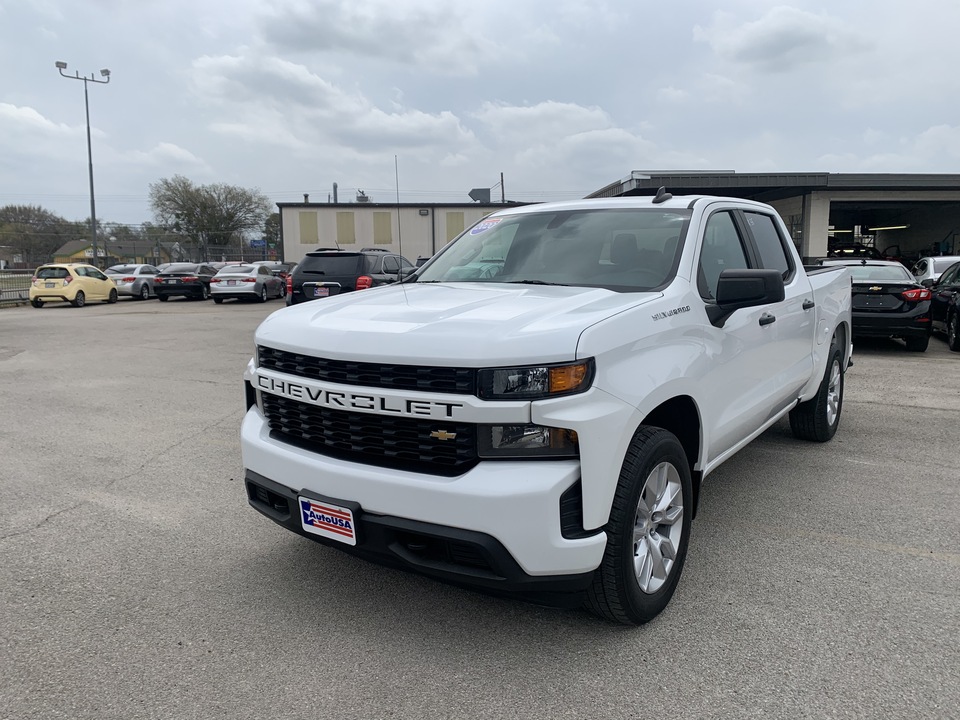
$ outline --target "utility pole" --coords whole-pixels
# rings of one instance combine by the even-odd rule
[[[100,69],[100,76],[106,79],[99,80],[91,73],[90,77],[80,76],[78,70],[72,76],[65,73],[67,62],[57,61],[55,64],[61,76],[70,79],[82,80],[84,84],[84,90],[88,160],[90,203],[90,219],[93,260],[92,264],[99,267],[99,263],[97,247],[97,233],[93,170],[91,135],[87,84],[91,82],[99,84],[109,84],[111,74],[109,69]],[[106,257],[106,247],[104,253]]]

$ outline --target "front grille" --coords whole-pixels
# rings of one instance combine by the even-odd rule
[[[476,394],[476,370],[469,368],[441,367],[356,362],[326,359],[260,346],[258,352],[260,367],[300,377],[347,385],[470,395]]]
[[[462,474],[477,464],[476,443],[476,426],[468,423],[455,423],[362,413],[324,408],[268,393],[262,393],[263,412],[268,421],[272,436],[316,453],[360,463],[437,475],[452,476]],[[438,430],[456,434],[456,438],[444,440],[431,437],[430,433]]]

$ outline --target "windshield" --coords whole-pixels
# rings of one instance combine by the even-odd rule
[[[217,272],[217,275],[248,274],[257,272],[257,267],[246,265],[235,265],[233,266],[228,266],[221,269]]]
[[[117,265],[108,268],[105,272],[109,274],[126,274],[135,273],[138,267],[137,265]]]
[[[463,234],[428,266],[420,270],[416,277],[417,282],[484,282],[567,285],[601,287],[622,292],[648,291],[665,285],[673,277],[691,211],[642,208],[620,209],[605,208],[594,210],[571,210],[488,217]]]

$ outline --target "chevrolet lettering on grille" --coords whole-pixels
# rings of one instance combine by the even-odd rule
[[[462,403],[388,397],[376,394],[336,391],[259,375],[257,375],[257,387],[262,391],[324,407],[351,410],[419,417],[454,418],[454,409],[465,407]]]

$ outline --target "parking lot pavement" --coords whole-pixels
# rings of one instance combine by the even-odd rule
[[[281,302],[262,305],[175,300],[0,310],[0,594],[0,718],[318,718],[957,717],[960,704],[960,479],[957,456],[960,421],[960,357],[935,338],[925,354],[908,353],[895,341],[857,344],[838,435],[825,446],[794,441],[785,422],[773,428],[707,479],[679,591],[664,614],[641,629],[612,626],[579,611],[559,611],[489,597],[362,562],[285,532],[250,509],[244,497],[238,439],[242,408],[241,372],[253,350],[253,328]]]

